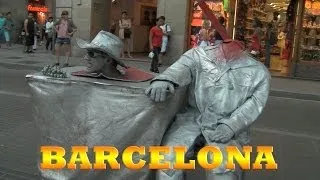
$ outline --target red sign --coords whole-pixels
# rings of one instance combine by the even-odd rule
[[[27,7],[28,11],[35,12],[48,12],[48,8],[44,6],[42,7],[35,6],[29,5]]]

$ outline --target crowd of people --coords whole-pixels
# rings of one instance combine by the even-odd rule
[[[157,21],[151,24],[149,34],[149,48],[153,55],[152,60],[150,71],[157,73],[159,72],[158,67],[162,65],[162,59],[163,55],[165,55],[170,37],[171,27],[165,23],[165,16],[161,16],[155,20]],[[116,35],[123,41],[124,47],[122,50],[121,57],[124,58],[125,56],[125,49],[128,57],[132,59],[131,51],[130,46],[131,48],[132,24],[132,22],[128,15],[127,11],[123,11],[121,14],[121,18],[117,24],[115,18],[113,18],[110,24],[110,32]],[[119,30],[118,34],[116,33],[117,25],[119,25]]]
[[[52,16],[48,17],[43,24],[39,24],[33,14],[34,13],[29,13],[27,18],[24,21],[22,30],[21,34],[25,47],[24,53],[34,53],[37,49],[39,37],[40,37],[40,46],[45,44],[46,51],[51,51],[55,48],[56,61],[55,65],[60,65],[60,59],[61,51],[64,51],[66,59],[63,65],[65,67],[69,66],[69,61],[71,54],[71,39],[73,35],[77,30],[77,28],[71,19],[68,18],[68,11],[63,11],[59,20],[55,22]],[[14,29],[14,23],[12,19],[12,14],[13,13],[9,12],[5,15],[0,12],[0,48],[5,47],[10,48],[12,43],[13,38],[12,33]],[[44,39],[46,41],[44,44]]]
[[[56,60],[55,65],[60,66],[60,61],[61,51],[64,51],[66,59],[62,67],[66,67],[70,66],[69,62],[71,55],[71,39],[73,35],[77,30],[77,28],[71,19],[68,18],[69,12],[64,10],[61,14],[61,18],[56,22],[53,22],[53,17],[49,17],[45,22],[41,29],[41,41],[40,45],[44,44],[43,43],[43,38],[47,39],[45,44],[46,50],[53,51],[53,45],[55,45],[55,50]],[[24,22],[24,26],[25,40],[26,38],[25,45],[25,53],[34,53],[37,47],[38,36],[37,34],[38,30],[38,26],[32,13],[29,13],[28,18]],[[55,42],[53,42],[54,36],[55,38]]]

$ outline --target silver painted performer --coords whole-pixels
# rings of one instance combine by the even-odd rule
[[[236,52],[236,47],[231,44],[235,41],[228,42],[226,41],[213,46],[195,48],[188,51],[162,74],[152,80],[151,85],[146,90],[146,94],[150,96],[155,102],[162,102],[166,100],[168,89],[172,94],[176,88],[181,87],[189,86],[188,104],[184,112],[177,115],[175,120],[166,133],[162,143],[165,146],[186,146],[189,152],[193,150],[195,142],[199,137],[203,136],[207,145],[219,147],[223,154],[223,161],[221,166],[216,169],[207,171],[207,179],[222,180],[238,180],[242,179],[242,171],[238,166],[233,170],[225,168],[227,161],[226,146],[236,146],[241,150],[243,145],[249,144],[249,128],[262,112],[269,96],[270,74],[263,64],[259,62],[252,57],[245,51],[240,51]],[[157,179],[162,180],[178,180],[183,179],[183,171],[171,169],[157,171]],[[165,160],[174,163],[175,159],[175,155],[171,150],[170,154],[165,156]],[[219,26],[217,22],[213,24]]]
[[[244,51],[240,58],[228,60],[224,59],[223,44],[214,45],[203,48],[199,47],[190,50],[180,57],[178,61],[171,66],[163,73],[154,79],[146,92],[154,101],[159,102],[165,101],[168,88],[172,93],[176,87],[180,87],[189,86],[188,105],[185,112],[177,115],[175,121],[166,133],[162,145],[167,146],[181,146],[192,147],[196,138],[202,134],[205,139],[207,144],[220,147],[223,153],[224,159],[223,165],[219,168],[209,172],[208,177],[214,177],[218,180],[220,179],[227,180],[239,179],[240,175],[240,168],[234,171],[224,168],[227,159],[224,147],[230,145],[234,145],[240,148],[249,142],[248,129],[261,113],[266,103],[269,93],[270,75],[264,65],[257,61]],[[173,179],[177,180],[182,178],[182,172],[176,170],[158,171],[158,179],[165,180]],[[175,159],[174,153],[166,157],[172,163]]]

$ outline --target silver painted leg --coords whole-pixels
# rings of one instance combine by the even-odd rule
[[[217,174],[219,173],[215,173],[208,171],[206,171],[206,180],[243,180],[243,173],[239,171],[240,172],[233,172],[221,173]]]
[[[180,170],[176,170],[172,176],[170,176],[163,171],[162,170],[158,170],[156,173],[156,180],[184,180],[184,172]]]

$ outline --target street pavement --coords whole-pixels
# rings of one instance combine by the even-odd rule
[[[318,180],[320,175],[319,171],[320,153],[320,133],[319,129],[320,125],[320,82],[314,81],[297,80],[281,78],[272,78],[271,95],[267,105],[263,113],[253,126],[251,135],[253,146],[262,145],[269,145],[274,146],[275,156],[279,169],[272,171],[251,171],[245,173],[245,180],[298,180],[302,179],[307,180]],[[39,142],[39,132],[32,118],[31,109],[31,99],[24,75],[41,70],[43,66],[54,63],[54,56],[44,50],[39,50],[34,54],[23,54],[21,46],[15,46],[10,50],[0,49],[0,161],[0,180],[3,179],[17,180],[22,179],[39,179],[36,162],[39,157],[39,150],[36,143]],[[149,64],[148,60],[140,56],[141,61],[137,62],[124,60],[126,64],[143,69],[148,70]],[[200,168],[195,171],[191,171],[187,173],[187,180],[197,180],[204,179],[204,171]],[[72,65],[79,65],[83,64],[79,58],[72,58]],[[163,67],[159,70],[163,71],[167,67]],[[253,162],[255,156],[251,156]]]

